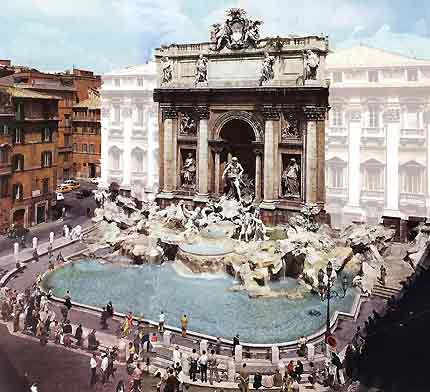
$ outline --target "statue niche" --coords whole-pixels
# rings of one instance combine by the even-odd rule
[[[300,164],[301,162],[300,155],[294,154],[284,154],[282,158],[283,163],[282,182],[282,195],[284,198],[295,199],[300,199],[302,194],[301,187],[301,169]]]
[[[183,188],[194,189],[196,184],[196,168],[195,151],[187,150],[182,150],[182,154],[183,158],[181,172],[181,184]]]

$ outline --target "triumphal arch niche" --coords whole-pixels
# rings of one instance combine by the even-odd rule
[[[155,49],[158,77],[158,88],[154,90],[154,100],[159,103],[160,139],[160,192],[157,199],[163,205],[182,199],[194,205],[225,195],[260,205],[260,213],[266,223],[283,223],[307,202],[317,203],[323,206],[325,199],[324,166],[325,121],[328,109],[328,88],[324,73],[328,42],[325,36],[260,38],[261,21],[250,19],[243,9],[231,9],[226,12],[225,20],[213,25],[209,42],[190,44],[174,44]]]

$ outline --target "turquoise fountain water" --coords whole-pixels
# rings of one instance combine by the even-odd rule
[[[273,299],[250,299],[246,293],[228,291],[234,283],[233,278],[224,275],[215,277],[194,275],[186,276],[177,273],[172,263],[166,263],[160,266],[154,265],[130,266],[106,264],[93,260],[84,260],[65,265],[46,276],[44,283],[45,288],[52,288],[55,295],[61,298],[69,288],[73,300],[84,304],[101,307],[111,300],[116,310],[124,313],[131,311],[136,315],[143,314],[146,319],[158,320],[159,310],[164,310],[168,325],[180,327],[180,316],[186,313],[189,319],[188,327],[192,331],[229,338],[239,333],[243,342],[264,344],[290,341],[298,338],[302,335],[310,335],[325,325],[326,302],[322,302],[317,295],[308,294],[302,299],[277,298]],[[350,311],[356,292],[350,289],[344,299],[337,298],[332,301],[332,310]],[[292,289],[297,283],[291,279],[273,284],[273,290]],[[315,317],[308,314],[309,310],[318,310],[322,315]]]

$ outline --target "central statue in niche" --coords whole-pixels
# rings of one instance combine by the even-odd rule
[[[234,198],[241,203],[242,198],[241,195],[240,185],[241,187],[241,178],[244,171],[243,167],[238,161],[237,157],[233,157],[229,163],[226,166],[222,176],[224,180],[224,177],[227,181],[227,186],[224,193],[227,197],[228,200]]]

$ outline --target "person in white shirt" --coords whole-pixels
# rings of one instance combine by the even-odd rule
[[[90,387],[92,388],[96,383],[96,372],[97,366],[96,355],[94,352],[93,354],[90,361],[91,374]]]
[[[159,318],[159,333],[164,333],[164,326],[165,320],[165,316],[163,311],[161,311]]]
[[[181,364],[181,352],[179,350],[179,346],[175,346],[174,350],[173,351],[173,367],[175,368]]]
[[[107,355],[105,354],[107,353],[103,353],[102,356],[101,367],[102,377],[102,381],[103,385],[104,385],[106,381],[107,371],[109,363],[109,360]]]
[[[178,380],[178,392],[182,392],[183,390],[184,383],[185,379],[185,375],[183,369],[182,371],[182,367],[179,367],[178,370],[177,378]]]
[[[208,357],[206,353],[206,351],[203,351],[198,361],[199,367],[200,367],[201,379],[202,382],[207,382],[207,375],[208,361]]]

